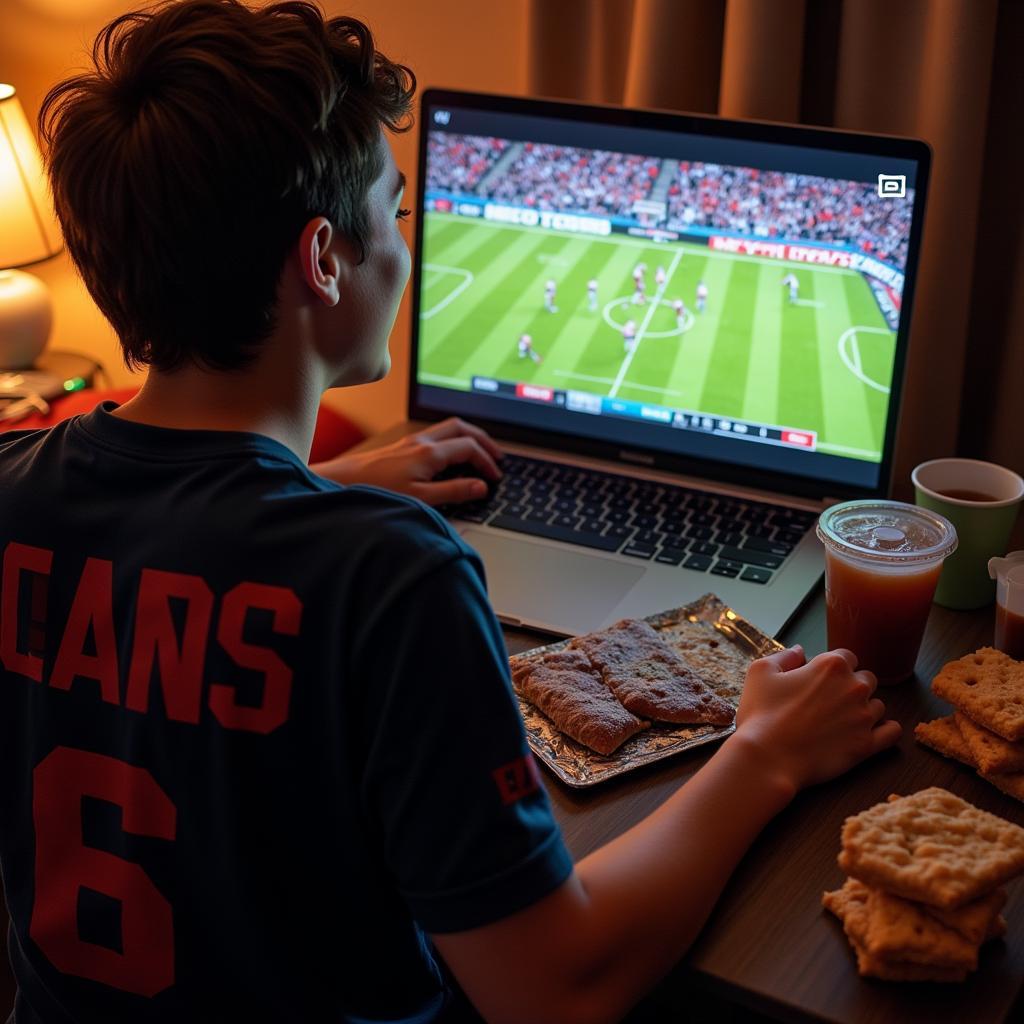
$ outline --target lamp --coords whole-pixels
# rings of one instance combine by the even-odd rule
[[[30,265],[52,257],[62,248],[61,233],[51,207],[40,151],[13,86],[0,84],[0,369],[20,369],[30,367],[46,345],[52,322],[52,304],[45,284],[35,276],[12,268]]]

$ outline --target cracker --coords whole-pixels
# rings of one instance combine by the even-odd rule
[[[947,700],[977,723],[1007,740],[1015,742],[1024,739],[1024,663],[1018,662],[999,651],[989,647],[983,647],[977,651],[945,665],[932,681],[933,692]]]
[[[978,772],[984,779],[1006,794],[1024,803],[1024,772],[1008,774],[986,774]]]
[[[975,970],[980,940],[972,942],[957,930],[947,927],[924,911],[920,905],[877,889],[871,889],[867,901],[867,922],[862,944],[866,952],[879,959],[961,970]],[[985,933],[991,924],[990,919],[985,921]]]
[[[1003,934],[998,928],[998,922],[1002,920],[999,914],[1007,899],[1006,889],[1000,888],[960,908],[953,910],[947,910],[922,904],[918,906],[941,924],[958,932],[972,943],[979,944],[996,934]]]
[[[858,971],[861,976],[891,981],[912,981],[954,983],[963,982],[967,978],[968,970],[946,968],[912,963],[887,961],[873,956],[856,943],[852,943],[857,959]]]
[[[915,738],[924,745],[929,747],[948,757],[958,760],[972,767],[977,767],[972,751],[962,733],[958,722],[966,717],[950,715],[927,723],[919,723],[915,728]],[[986,773],[979,769],[978,775],[1006,794],[1024,802],[1024,771],[1011,773]]]
[[[839,868],[866,884],[912,900],[948,909],[962,906],[1024,872],[1024,829],[979,809],[943,789],[933,787],[905,797],[895,796],[845,820],[842,832],[842,851],[839,856]]]
[[[850,922],[855,934],[862,934],[866,926],[867,904],[869,888],[855,878],[848,878],[840,889],[823,893],[822,900],[823,906],[838,917],[845,925]]]
[[[866,940],[870,926],[871,913],[869,906],[874,892],[855,879],[848,879],[841,889],[823,894],[823,905],[841,920],[846,934],[856,954],[859,974],[885,980],[958,982],[966,978],[968,967],[952,967],[892,960],[870,952],[866,945]]]
[[[979,725],[958,710],[955,714],[956,721],[964,740],[968,746],[980,772],[984,774],[999,774],[1024,772],[1024,742],[1012,742]]]
[[[923,722],[915,726],[915,738],[921,743],[948,757],[958,760],[971,767],[975,766],[971,751],[961,733],[954,715],[950,715],[928,722]]]

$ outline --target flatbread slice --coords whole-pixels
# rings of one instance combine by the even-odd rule
[[[559,730],[578,742],[603,755],[610,755],[628,739],[650,726],[650,722],[637,718],[621,704],[599,676],[589,670],[541,661],[520,677],[517,687],[520,693],[549,718]]]
[[[686,664],[719,696],[737,705],[742,694],[747,671],[753,658],[726,638],[709,623],[702,621],[693,622],[684,619],[658,631],[659,635],[679,653]]]
[[[673,723],[727,725],[733,722],[735,715],[732,705],[717,695],[647,623],[637,620],[624,620],[606,630],[578,637],[571,642],[570,647],[584,652],[601,675],[606,684],[625,707],[635,715]]]

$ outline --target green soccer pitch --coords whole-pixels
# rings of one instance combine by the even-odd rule
[[[440,213],[426,214],[420,333],[420,383],[469,390],[472,375],[581,391],[711,415],[816,432],[820,452],[880,462],[895,342],[864,278],[857,271],[715,252],[696,244],[658,244],[622,235],[599,238],[537,228],[501,225]],[[633,305],[633,268],[646,262],[647,305]],[[638,341],[632,354],[626,353],[620,327],[630,318],[636,320]],[[519,357],[517,341],[526,332],[543,363]],[[791,271],[799,280],[799,301],[792,305],[781,280]],[[544,307],[545,281],[557,281],[556,313]],[[695,292],[701,278],[709,290],[706,312],[697,314]],[[587,284],[592,277],[599,281],[597,311],[589,310]],[[661,264],[669,276],[656,303],[655,270]],[[682,298],[689,312],[680,329],[671,303]]]

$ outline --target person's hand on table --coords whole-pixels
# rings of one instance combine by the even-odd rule
[[[480,499],[488,492],[485,480],[498,481],[502,475],[499,465],[503,453],[485,431],[454,416],[390,445],[363,453],[347,454],[309,467],[318,474],[342,484],[368,484],[415,497],[432,506],[460,503]],[[434,479],[445,470],[461,464],[469,464],[480,475],[442,480]]]
[[[826,652],[806,663],[803,650],[798,646],[763,658],[751,664],[738,711],[736,738],[754,747],[767,766],[795,790],[836,777],[868,757],[897,743],[903,730],[897,721],[885,718],[885,705],[874,694],[878,680],[867,670],[856,671],[857,657],[845,648]]]

